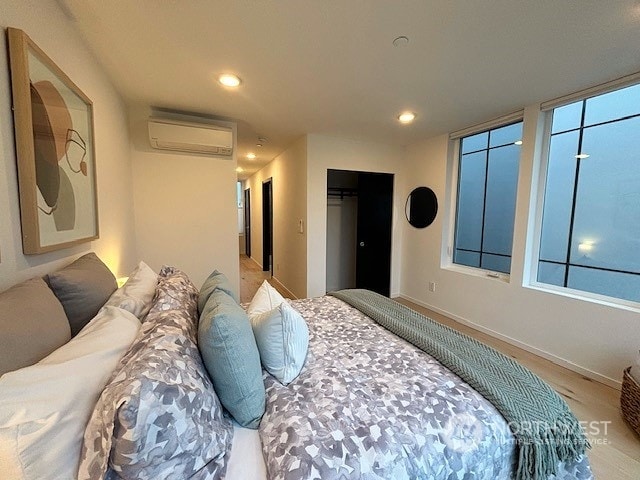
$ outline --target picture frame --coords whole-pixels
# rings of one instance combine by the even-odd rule
[[[99,230],[93,113],[93,103],[51,59],[21,29],[7,28],[9,50],[14,118],[23,251],[27,255],[38,254],[66,248],[99,238]]]

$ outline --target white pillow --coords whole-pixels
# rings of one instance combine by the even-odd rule
[[[259,288],[250,303],[247,309],[247,313],[249,317],[271,311],[278,306],[285,300],[275,288],[273,287],[265,280]]]
[[[289,305],[286,301],[282,301],[276,308],[266,312],[250,316],[252,327],[262,363],[265,369],[285,385],[294,380],[299,374],[304,365],[308,348],[309,334],[307,325],[301,314]]]
[[[130,275],[126,283],[120,288],[116,290],[106,302],[104,306],[114,306],[126,310],[142,320],[148,313],[151,307],[158,281],[158,275],[145,263],[142,260]]]
[[[0,479],[76,479],[84,431],[98,398],[116,366],[133,341],[140,326],[139,320],[129,312],[113,307],[105,307],[71,340],[37,364],[4,374],[0,379]]]

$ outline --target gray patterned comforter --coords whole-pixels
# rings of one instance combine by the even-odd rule
[[[353,478],[376,479],[511,479],[516,457],[516,445],[506,422],[492,405],[458,377],[428,355],[381,327],[357,310],[332,296],[295,301],[291,303],[308,322],[310,341],[306,363],[299,377],[286,387],[266,373],[267,409],[259,429],[269,479],[342,479]],[[586,457],[574,464],[561,466],[556,479],[592,479],[588,461]]]

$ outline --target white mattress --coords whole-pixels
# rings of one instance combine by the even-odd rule
[[[234,434],[230,458],[227,467],[225,478],[227,480],[266,480],[266,466],[263,457],[261,444],[258,431],[242,427],[234,422]]]

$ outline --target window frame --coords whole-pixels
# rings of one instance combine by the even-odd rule
[[[512,267],[512,263],[509,273],[454,263],[454,257],[460,181],[459,183],[461,155],[461,144],[463,138],[497,129],[521,122],[524,136],[524,109],[513,113],[454,132],[450,133],[449,138],[447,166],[447,217],[445,221],[448,228],[443,229],[443,248],[441,254],[441,268],[459,273],[496,280],[505,283],[510,283]],[[520,183],[523,150],[521,149],[518,161],[518,177],[516,183],[516,193]],[[512,246],[510,258],[513,262],[513,253],[515,233],[515,218],[512,234]],[[486,189],[484,201],[486,202]]]
[[[534,161],[534,172],[537,177],[537,184],[532,184],[531,194],[535,196],[535,206],[533,227],[530,238],[531,246],[530,253],[525,259],[527,266],[523,283],[523,287],[610,307],[619,308],[636,312],[640,312],[640,303],[620,298],[573,288],[545,283],[537,281],[540,261],[540,253],[542,238],[542,229],[546,188],[552,132],[552,123],[554,110],[570,104],[582,101],[631,86],[640,84],[640,74],[636,74],[594,87],[540,104],[540,113],[543,123],[541,149],[540,155]],[[581,132],[585,127],[581,124],[579,128]],[[575,204],[575,191],[573,200]]]

